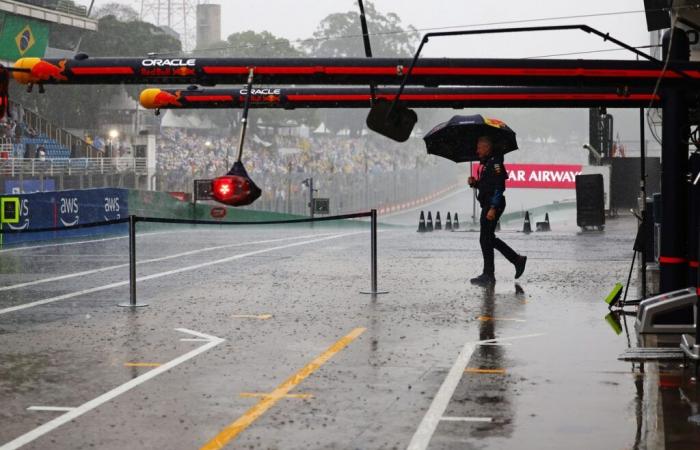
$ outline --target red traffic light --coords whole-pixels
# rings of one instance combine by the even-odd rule
[[[215,200],[228,205],[237,206],[243,206],[253,203],[260,195],[260,190],[256,187],[254,188],[249,178],[236,175],[225,175],[220,177],[215,178],[212,183],[212,195]]]

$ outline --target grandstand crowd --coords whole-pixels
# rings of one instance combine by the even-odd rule
[[[260,174],[269,175],[298,174],[304,173],[322,175],[345,174],[375,174],[407,169],[414,169],[434,164],[434,157],[426,155],[421,139],[413,139],[399,147],[373,136],[354,137],[313,134],[307,137],[277,135],[260,137],[253,135],[246,139],[242,158],[247,171],[252,175]],[[158,140],[157,163],[158,173],[165,174],[167,184],[172,186],[184,179],[215,177],[228,171],[226,156],[228,151],[230,165],[236,159],[238,148],[238,138],[211,138],[207,135],[179,128],[163,128]]]

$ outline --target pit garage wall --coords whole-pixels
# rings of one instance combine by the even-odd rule
[[[83,237],[105,236],[126,233],[128,224],[121,224],[79,229],[70,229],[77,225],[124,218],[131,214],[141,216],[186,219],[213,220],[212,209],[217,208],[220,216],[222,207],[226,212],[221,221],[248,221],[283,220],[297,217],[284,214],[239,209],[214,205],[199,204],[195,207],[192,203],[179,200],[167,193],[113,188],[101,188],[97,189],[73,190],[0,196],[5,199],[17,199],[19,203],[19,220],[15,223],[0,223],[1,230],[16,229],[66,228],[66,231],[8,234],[0,235],[0,245]],[[139,232],[149,228],[157,228],[160,224],[141,224]]]

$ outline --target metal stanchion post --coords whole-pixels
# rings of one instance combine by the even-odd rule
[[[378,291],[377,284],[377,213],[376,209],[372,209],[371,212],[371,291],[363,291],[360,293],[374,295],[388,293],[388,291]]]
[[[136,229],[135,231],[136,223],[136,217],[130,214],[129,219],[129,271],[130,303],[121,303],[117,306],[124,307],[130,307],[132,308],[149,306],[145,303],[137,303],[136,294]]]

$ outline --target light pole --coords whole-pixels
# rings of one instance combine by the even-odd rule
[[[313,179],[314,178],[311,177],[304,179],[302,183],[305,187],[306,185],[309,189],[309,202],[308,204],[310,212],[310,217],[313,218],[314,216],[314,191],[316,191],[313,186]]]
[[[112,129],[108,131],[109,143],[109,155],[110,157],[114,157],[114,152],[113,150],[114,142],[119,136],[119,131],[116,129]]]

